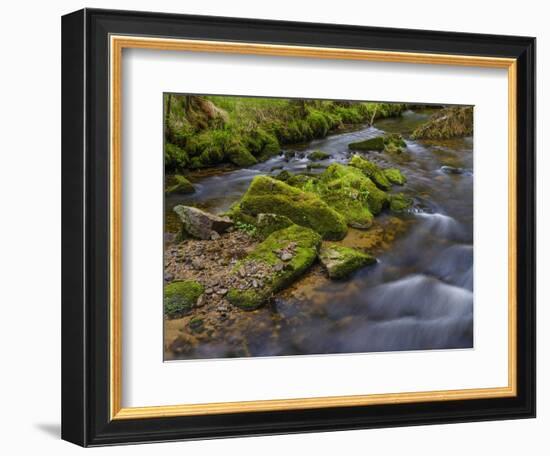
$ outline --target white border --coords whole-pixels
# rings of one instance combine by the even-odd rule
[[[427,65],[342,61],[125,49],[122,60],[123,230],[122,407],[385,393],[508,386],[507,240],[508,206],[507,161],[507,70]],[[471,104],[475,105],[475,189],[475,222],[475,350],[462,350],[264,358],[162,363],[162,225],[163,221],[162,96],[164,91],[224,94]]]

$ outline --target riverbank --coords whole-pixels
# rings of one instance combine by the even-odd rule
[[[229,163],[239,167],[248,166],[265,161],[280,153],[282,147],[327,137],[331,133],[342,132],[359,125],[370,124],[379,119],[399,116],[406,108],[405,104],[376,103],[291,99],[276,99],[245,97],[199,96],[165,94],[165,166],[167,173],[182,173],[192,170],[202,169]]]

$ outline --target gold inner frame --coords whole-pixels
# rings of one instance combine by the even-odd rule
[[[517,177],[516,152],[517,88],[517,63],[516,59],[459,55],[450,55],[279,45],[123,36],[111,35],[110,40],[110,283],[110,408],[111,419],[133,419],[248,412],[287,410],[433,401],[511,397],[517,395],[517,339],[516,330],[517,308],[516,271],[517,265],[516,185]],[[508,282],[508,385],[504,387],[416,392],[250,401],[122,408],[122,334],[122,258],[121,251],[122,215],[121,142],[122,50],[128,48],[149,49],[169,51],[186,51],[297,57],[306,58],[356,60],[479,67],[508,69],[508,79]]]

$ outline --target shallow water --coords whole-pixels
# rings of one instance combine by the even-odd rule
[[[348,143],[388,132],[398,132],[404,135],[407,145],[406,152],[398,155],[370,152],[367,158],[385,167],[398,166],[408,178],[407,185],[393,188],[414,198],[413,210],[399,217],[406,222],[407,230],[388,250],[379,255],[377,264],[359,271],[348,281],[313,283],[306,299],[299,294],[286,293],[276,299],[271,308],[278,337],[264,343],[260,340],[249,341],[248,348],[252,356],[408,350],[468,348],[473,346],[473,142],[470,138],[432,142],[410,140],[409,135],[416,126],[426,120],[430,113],[406,111],[402,117],[378,121],[374,126],[332,136],[294,148],[296,156],[287,161],[283,155],[249,168],[230,171],[193,180],[198,191],[191,195],[166,197],[166,229],[175,226],[171,208],[177,204],[195,205],[215,213],[223,212],[244,193],[253,177],[259,174],[276,174],[284,169],[294,172],[305,172],[310,161],[306,157],[311,151],[319,149],[331,154],[332,158],[317,163],[325,167],[334,162],[346,163],[349,158]],[[196,356],[224,357],[223,341],[218,341],[215,345],[199,348]],[[445,173],[444,165],[462,169],[462,174]],[[325,168],[314,168],[308,172],[319,173]]]

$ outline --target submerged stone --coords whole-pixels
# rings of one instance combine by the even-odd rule
[[[254,178],[248,189],[239,202],[230,209],[228,215],[235,220],[240,220],[254,224],[258,215],[262,213],[270,213],[284,216],[299,225],[313,229],[325,239],[339,240],[345,236],[347,229],[344,218],[313,193],[306,192],[275,179],[261,175]]]
[[[234,271],[235,287],[230,289],[226,296],[230,303],[244,310],[253,310],[261,306],[270,299],[273,294],[288,286],[304,273],[315,261],[321,241],[320,235],[311,229],[294,224],[289,227],[276,231],[269,236],[235,266]],[[245,271],[244,277],[239,271]],[[261,277],[261,281],[256,276]],[[285,258],[284,262],[281,257]]]
[[[234,225],[230,218],[217,216],[196,208],[182,205],[177,205],[173,210],[179,217],[183,225],[182,234],[187,234],[202,240],[211,239],[213,232],[222,233]]]
[[[319,257],[320,261],[327,271],[330,278],[333,279],[343,279],[348,277],[357,270],[367,265],[375,263],[376,259],[372,256],[355,249],[347,247],[334,245],[330,245],[321,249]]]
[[[166,316],[170,318],[178,318],[188,313],[196,304],[199,298],[204,292],[204,287],[198,282],[191,280],[185,281],[176,281],[166,285],[164,289],[164,311]]]
[[[449,166],[446,165],[441,167],[441,171],[447,174],[454,174],[458,175],[460,174],[464,174],[465,170],[461,168],[450,166]]]

